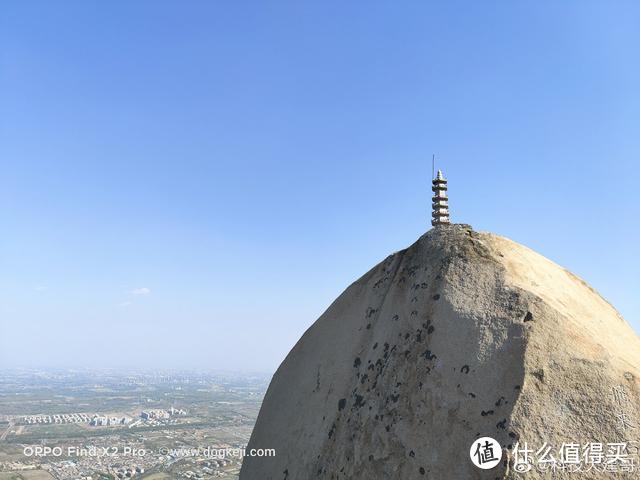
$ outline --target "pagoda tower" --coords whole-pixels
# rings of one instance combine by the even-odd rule
[[[450,223],[449,215],[447,191],[447,181],[439,169],[436,176],[432,181],[432,190],[435,194],[432,198],[432,218],[431,222],[432,226],[436,226]]]

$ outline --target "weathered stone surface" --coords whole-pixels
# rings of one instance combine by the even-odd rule
[[[492,234],[478,233],[463,224],[433,228],[408,249],[394,253],[349,287],[305,333],[276,372],[266,395],[248,448],[276,448],[275,458],[245,458],[241,480],[300,479],[473,479],[524,478],[513,470],[512,447],[518,440],[542,447],[543,442],[559,447],[564,442],[612,442],[640,440],[640,339],[614,308],[578,277],[522,245]],[[479,470],[468,460],[469,447],[475,438],[490,435],[504,446],[503,462],[492,470]],[[579,478],[607,478],[607,474],[590,472]],[[533,469],[525,478],[548,478]],[[625,400],[613,395],[613,388],[624,391]],[[556,474],[555,478],[575,478],[575,474]],[[630,425],[619,421],[622,412]]]

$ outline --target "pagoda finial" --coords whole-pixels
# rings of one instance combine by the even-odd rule
[[[432,190],[434,194],[432,198],[432,218],[431,222],[432,226],[436,226],[450,223],[448,206],[447,187],[447,180],[439,169],[436,176],[432,181]]]

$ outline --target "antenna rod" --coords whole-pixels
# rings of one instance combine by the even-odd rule
[[[435,154],[432,154],[432,179],[436,178],[435,177]]]

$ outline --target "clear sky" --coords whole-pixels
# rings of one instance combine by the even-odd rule
[[[450,182],[452,219],[522,242],[588,280],[640,332],[639,260],[640,106],[640,5],[637,1],[371,2],[94,1],[14,1],[0,3],[0,365],[193,367],[273,371],[302,334],[344,288],[388,254],[408,246],[429,228],[431,155],[434,151]]]

